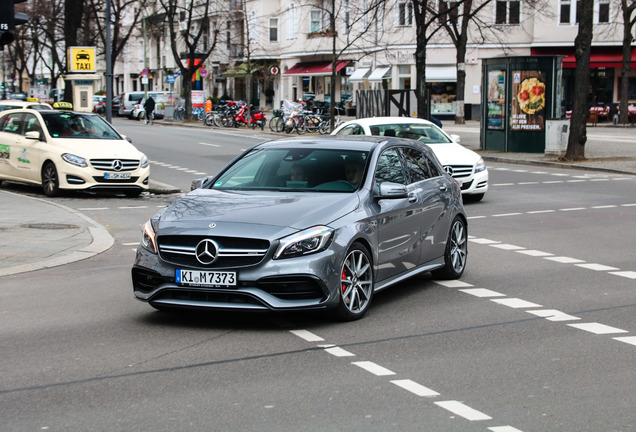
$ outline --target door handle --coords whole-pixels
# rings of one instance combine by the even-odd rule
[[[408,201],[411,203],[417,202],[417,195],[413,193],[409,193],[408,196]]]
[[[443,185],[439,187],[440,191],[444,191],[443,192],[447,191],[447,186],[445,185]]]

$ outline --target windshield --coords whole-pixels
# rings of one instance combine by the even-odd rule
[[[98,115],[93,115],[63,112],[43,112],[42,115],[47,129],[52,137],[68,138],[95,139],[123,139],[111,126]]]
[[[387,136],[394,136],[400,138],[407,138],[417,140],[426,144],[437,143],[451,143],[452,141],[436,126],[432,124],[405,123],[401,124],[383,124],[370,126],[371,132],[372,135]]]
[[[350,192],[356,190],[362,182],[367,160],[367,152],[344,150],[326,149],[287,148],[289,149],[256,149],[246,154],[220,175],[210,187],[216,189],[236,189],[247,190],[251,189],[285,191],[338,192]]]

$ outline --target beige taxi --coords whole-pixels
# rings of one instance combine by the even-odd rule
[[[148,158],[99,115],[66,111],[23,108],[0,111],[0,181],[14,181],[41,185],[46,196],[57,196],[64,190],[110,191],[136,196],[148,189],[150,171]]]

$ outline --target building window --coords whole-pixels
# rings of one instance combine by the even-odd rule
[[[412,26],[413,22],[413,15],[412,2],[403,0],[398,0],[396,12],[397,16],[396,17],[396,26],[402,26],[400,27],[408,26]]]
[[[599,0],[598,7],[598,17],[597,22],[600,23],[609,23],[610,13],[610,1],[608,0]]]
[[[411,65],[399,65],[398,69],[399,89],[411,89]]]
[[[518,25],[520,22],[520,0],[497,0],[495,7],[495,24],[508,25]]]
[[[561,0],[560,9],[560,18],[559,20],[560,24],[569,24],[571,23],[571,19],[572,5],[571,0]]]
[[[322,14],[320,10],[311,10],[310,13],[310,33],[313,33],[322,31]]]
[[[272,42],[278,42],[278,18],[270,18],[269,21],[269,41]]]
[[[297,38],[298,28],[297,24],[298,20],[297,13],[297,9],[295,4],[291,3],[288,8],[286,12],[287,30],[287,39],[289,40]]]

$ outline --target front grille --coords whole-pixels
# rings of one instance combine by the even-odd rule
[[[471,165],[445,165],[451,167],[453,171],[453,175],[452,173],[453,178],[460,179],[464,178],[469,177],[472,175],[473,171],[473,166]]]
[[[140,161],[133,159],[132,160],[126,159],[91,159],[90,162],[92,166],[96,169],[104,171],[133,171],[139,167]],[[114,169],[116,161],[121,162],[121,168],[118,170]]]
[[[196,268],[236,268],[256,265],[261,262],[269,248],[269,241],[261,239],[243,238],[215,237],[195,236],[158,236],[159,254],[162,260],[175,265]],[[219,247],[215,252],[216,258],[211,264],[203,264],[197,259],[196,252],[197,245],[204,239],[213,240]]]

